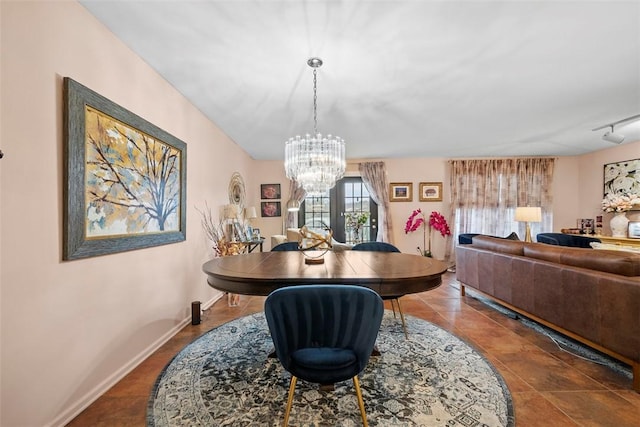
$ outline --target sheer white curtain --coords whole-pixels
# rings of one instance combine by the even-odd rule
[[[472,160],[450,160],[451,170],[452,220],[454,237],[462,233],[478,233],[505,236],[515,231],[524,240],[525,224],[514,221],[515,207],[520,206],[540,206],[542,211],[542,223],[530,223],[533,236],[542,231],[552,230],[552,197],[551,190],[553,178],[554,158],[511,158],[506,159]],[[457,237],[451,241],[450,250],[454,248],[457,241]]]
[[[362,180],[370,194],[371,197],[378,206],[378,226],[377,241],[385,242],[393,244],[393,232],[390,211],[387,176],[386,171],[386,167],[384,162],[367,162],[358,164]]]

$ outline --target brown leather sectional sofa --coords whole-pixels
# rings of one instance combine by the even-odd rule
[[[467,285],[511,309],[631,365],[633,370],[633,388],[640,393],[640,254],[626,252],[555,246],[539,243],[529,243],[476,235],[471,245],[458,245],[456,249],[456,272],[463,296]]]

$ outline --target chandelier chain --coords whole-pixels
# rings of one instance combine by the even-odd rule
[[[318,134],[317,123],[317,70],[315,67],[313,70],[313,89],[314,93],[313,100],[313,105],[314,117],[313,115],[314,123],[314,134],[316,135]]]
[[[326,194],[344,174],[346,168],[345,151],[345,143],[343,139],[334,135],[322,135],[318,132],[317,105],[317,68],[322,65],[322,60],[318,58],[311,58],[306,62],[313,70],[313,109],[314,135],[307,134],[303,137],[297,135],[286,142],[285,149],[285,171],[287,177],[298,182],[306,192],[307,196],[320,196]]]

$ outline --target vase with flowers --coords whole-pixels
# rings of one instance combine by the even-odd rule
[[[431,247],[432,231],[434,230],[438,232],[444,237],[452,234],[446,220],[443,215],[436,211],[431,212],[428,221],[420,208],[412,212],[405,225],[405,234],[416,231],[421,228],[423,232],[423,244],[422,248],[418,246],[417,249],[421,256],[432,257]]]
[[[226,238],[224,231],[225,227],[222,221],[215,222],[212,215],[211,210],[206,202],[205,203],[206,210],[197,209],[201,216],[201,224],[206,235],[210,241],[212,246],[214,257],[221,257],[241,254],[244,248],[242,243],[230,241]],[[239,305],[240,296],[237,294],[228,293],[228,305],[231,307],[235,307]]]
[[[635,194],[615,194],[611,193],[606,195],[602,201],[602,211],[610,213],[615,213],[614,217],[610,220],[610,226],[613,237],[627,237],[627,231],[629,220],[626,216],[626,212],[633,209],[637,206],[640,207],[640,197]]]
[[[359,243],[361,240],[360,232],[363,226],[366,224],[369,217],[369,212],[346,212],[345,215],[345,223],[348,228],[352,231],[353,235],[352,239],[353,243]]]

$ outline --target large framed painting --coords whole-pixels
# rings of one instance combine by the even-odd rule
[[[70,260],[102,255],[184,241],[186,234],[186,175],[187,155],[185,143],[131,112],[68,77],[64,81],[64,139],[65,145],[64,228],[63,260]]]
[[[604,196],[611,194],[636,194],[640,195],[640,159],[634,159],[604,165]]]

